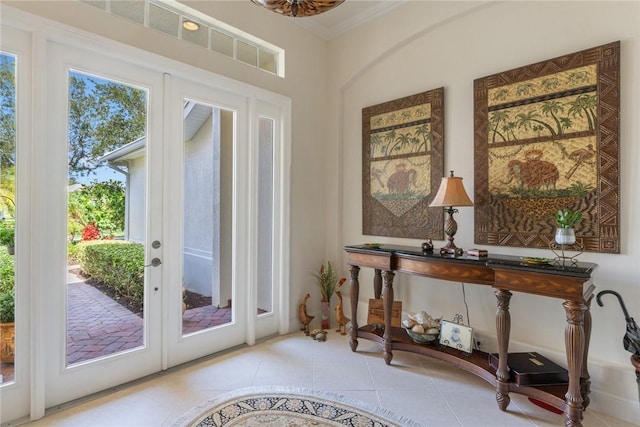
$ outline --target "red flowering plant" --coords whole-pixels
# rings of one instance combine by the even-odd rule
[[[83,228],[82,235],[82,240],[84,241],[100,239],[100,231],[98,227],[96,226],[94,222],[91,222]]]

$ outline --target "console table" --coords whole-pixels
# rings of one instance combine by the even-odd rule
[[[591,274],[596,265],[592,263],[578,263],[570,266],[538,265],[526,265],[519,257],[493,254],[482,259],[466,256],[452,257],[435,253],[423,253],[420,248],[386,245],[373,248],[366,245],[345,246],[350,273],[351,324],[350,343],[352,351],[356,351],[359,338],[372,340],[382,344],[384,360],[388,366],[391,362],[393,349],[418,353],[450,362],[484,379],[496,387],[496,397],[499,408],[505,411],[510,401],[509,393],[513,392],[529,396],[563,409],[566,415],[566,426],[577,427],[582,426],[583,411],[589,404],[590,378],[587,368],[587,362],[591,325],[590,305],[595,288],[591,280]],[[469,355],[453,348],[414,343],[404,329],[391,326],[392,303],[394,299],[393,281],[396,272],[400,272],[450,281],[491,286],[497,298],[496,324],[499,360],[497,371],[489,365],[487,352],[476,351]],[[509,304],[513,292],[521,292],[535,295],[562,299],[566,315],[565,339],[569,381],[567,385],[542,386],[538,387],[520,386],[511,381],[507,364],[510,324]],[[382,333],[370,325],[359,327],[357,321],[357,309],[359,293],[359,270],[364,267],[374,269],[373,283],[375,299],[383,299],[385,327]]]

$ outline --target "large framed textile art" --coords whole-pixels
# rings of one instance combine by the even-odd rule
[[[429,208],[429,204],[437,192],[444,170],[443,152],[444,130],[444,88],[439,88],[362,109],[363,167],[362,174],[363,196],[363,234],[367,235],[425,239],[443,239],[443,208]]]
[[[583,219],[575,228],[578,245],[585,251],[620,253],[619,222],[619,150],[620,42],[600,46],[475,80],[474,85],[475,217],[475,243],[502,246],[548,248],[553,241],[556,227],[553,213],[565,208],[582,211]]]

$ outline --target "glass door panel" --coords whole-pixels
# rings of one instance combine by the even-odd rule
[[[183,335],[226,324],[233,321],[231,308],[233,292],[232,267],[232,246],[233,214],[232,208],[233,180],[233,134],[234,112],[190,99],[184,99],[183,140],[184,147],[183,156],[184,171],[183,186],[183,302],[182,331]]]
[[[273,201],[274,197],[273,184],[274,179],[273,166],[273,157],[275,124],[273,119],[260,117],[258,121],[258,228],[257,309],[257,315],[273,312]]]
[[[67,366],[111,355],[144,345],[144,322],[145,278],[144,257],[146,182],[146,154],[147,91],[124,83],[70,70],[68,81],[69,87],[68,148],[68,213],[67,230],[68,240],[67,263],[68,267],[66,361]]]
[[[15,379],[15,364],[19,362],[15,357],[15,299],[18,294],[15,288],[15,239],[16,217],[16,87],[16,56],[0,52],[0,227],[0,387],[12,383]]]

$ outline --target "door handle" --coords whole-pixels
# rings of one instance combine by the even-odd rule
[[[144,266],[144,267],[148,267],[152,266],[153,267],[157,267],[161,265],[162,263],[160,259],[158,258],[153,258],[150,264]]]

